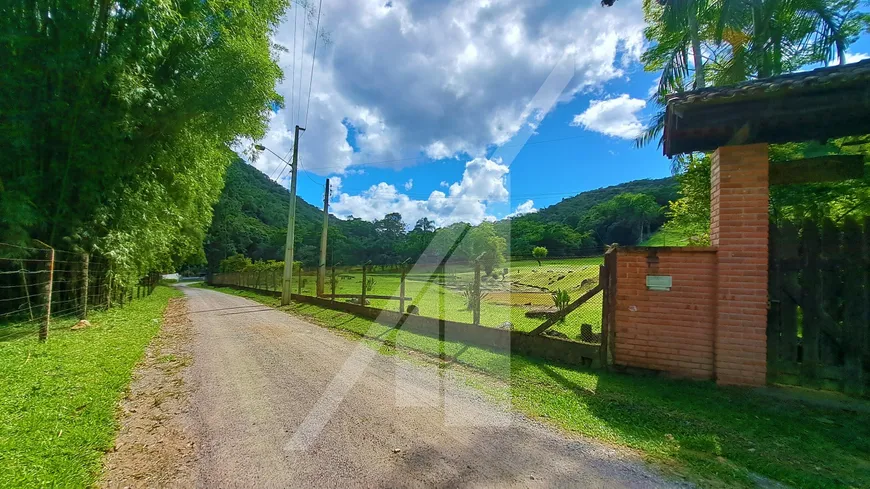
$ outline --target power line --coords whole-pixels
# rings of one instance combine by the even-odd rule
[[[315,39],[312,57],[311,70],[309,85],[308,96],[305,119],[305,127],[308,128],[308,117],[310,106],[311,91],[312,87],[313,79],[313,75],[316,58],[316,53],[318,41],[319,26],[322,8],[322,1],[324,0],[319,0],[319,4],[318,11],[316,28],[315,33]]]
[[[305,18],[303,18],[303,28],[301,45],[300,52],[301,50],[300,63],[299,92],[299,96],[297,99],[297,108],[294,120],[297,124],[299,120],[299,113],[301,109],[301,101],[302,79],[304,67],[304,57],[305,39],[305,35],[306,27],[307,23]]]
[[[292,116],[295,101],[295,75],[296,53],[296,45],[298,18],[298,7],[294,11],[294,28],[293,51],[293,63],[291,73],[291,97],[290,112]]]
[[[298,158],[298,159],[300,166],[300,170],[305,173],[306,177],[314,183],[322,188],[323,188],[324,184],[320,183],[315,180],[310,176],[308,171],[305,170],[304,165],[302,162],[301,153]]]

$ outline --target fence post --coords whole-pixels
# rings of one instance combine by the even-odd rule
[[[82,308],[80,319],[87,319],[88,311],[88,301],[89,279],[89,254],[85,252],[82,256],[82,262],[81,275],[83,293],[81,294]]]
[[[403,262],[401,266],[400,289],[400,297],[399,301],[400,305],[399,310],[400,314],[405,313],[405,287],[406,271],[406,267]]]
[[[298,277],[297,291],[297,295],[301,295],[302,293],[303,281],[303,269],[301,265],[300,265]]]
[[[473,299],[473,325],[480,325],[481,289],[480,291],[481,278],[481,268],[480,261],[476,259],[474,267]]]
[[[336,269],[334,263],[331,269],[332,282],[331,283],[331,299],[334,303],[335,300],[336,290],[336,274],[335,276]]]
[[[365,305],[366,299],[367,277],[367,265],[364,264],[362,270],[362,288],[360,301],[360,305]]]
[[[52,295],[53,289],[52,285],[53,283],[55,252],[52,247],[49,252],[49,257],[48,280],[45,286],[45,316],[39,331],[39,340],[43,342],[47,339],[50,324],[51,308]]]
[[[112,304],[112,297],[114,281],[113,277],[110,275],[106,283],[106,298],[107,304],[106,308],[111,310]]]
[[[23,260],[19,260],[19,267],[21,280],[22,280],[24,296],[27,302],[30,319],[32,322],[33,318],[33,313],[31,301],[30,299],[31,293],[28,286],[26,276]]]
[[[601,367],[607,370],[611,359],[615,362],[615,356],[611,353],[615,351],[615,331],[617,272],[617,248],[612,248],[605,253],[604,262],[604,266],[600,271],[599,280],[602,286],[602,324],[600,354]]]

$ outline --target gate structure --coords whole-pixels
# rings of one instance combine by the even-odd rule
[[[809,219],[799,223],[771,224],[770,237],[768,340],[768,380],[773,382],[841,390],[851,394],[862,394],[870,391],[870,315],[870,217],[862,224],[849,218],[840,226],[828,219],[820,223]]]

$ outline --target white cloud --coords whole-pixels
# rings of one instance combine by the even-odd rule
[[[337,176],[332,176],[329,178],[330,186],[330,196],[337,195],[341,190],[342,185],[343,181],[341,177]]]
[[[399,212],[407,225],[413,225],[419,218],[428,217],[434,220],[439,227],[458,222],[477,224],[485,220],[494,220],[493,216],[487,214],[487,207],[489,203],[506,201],[509,195],[505,183],[505,178],[509,171],[508,167],[497,160],[491,160],[484,158],[476,158],[467,162],[461,181],[450,184],[447,193],[439,190],[432,191],[426,200],[415,200],[397,190],[395,186],[382,182],[357,195],[338,193],[331,205],[332,211],[339,217],[353,216],[369,220],[379,219],[391,212]]]
[[[534,207],[534,203],[533,200],[529,200],[517,206],[515,211],[505,216],[506,218],[514,217],[518,217],[524,215],[538,212],[538,209]]]
[[[596,2],[497,0],[471,2],[464,0],[431,0],[382,1],[336,0],[325,5],[320,26],[328,35],[330,42],[319,41],[308,119],[306,115],[313,40],[310,23],[303,47],[301,19],[296,32],[296,65],[294,69],[294,11],[290,11],[273,38],[291,52],[280,52],[279,63],[286,75],[276,90],[285,97],[285,108],[272,116],[268,132],[262,143],[283,156],[291,150],[295,124],[308,126],[300,141],[300,153],[306,169],[319,175],[345,174],[356,166],[404,167],[429,158],[453,157],[458,154],[481,155],[488,145],[506,143],[523,125],[524,116],[532,115],[532,124],[537,124],[553,107],[526,107],[558,61],[568,54],[573,56],[575,75],[559,101],[570,101],[578,92],[600,89],[606,81],[626,76],[626,67],[638,60],[644,44],[642,11],[639,0],[628,0],[606,10]],[[266,151],[254,164],[268,175],[279,165],[279,160]],[[348,142],[348,126],[353,127],[353,147]]]
[[[441,181],[440,184],[440,186],[445,188],[448,187],[449,187],[449,183],[446,181]]]
[[[609,136],[627,139],[632,139],[640,135],[643,130],[643,125],[638,118],[638,114],[646,105],[646,101],[632,98],[627,94],[623,94],[618,97],[604,100],[591,100],[589,107],[583,113],[576,115],[571,123],[572,126],[581,126],[586,129],[604,134]]]
[[[867,59],[870,59],[870,54],[862,53],[846,53],[845,60],[846,63],[853,63]]]
[[[404,185],[405,190],[411,190],[413,187],[413,179],[409,179]]]

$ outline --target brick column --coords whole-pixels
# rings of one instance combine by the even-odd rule
[[[753,145],[721,147],[713,154],[711,172],[711,245],[718,248],[716,331],[714,340],[715,372],[717,383],[724,385],[764,385],[766,381],[766,333],[768,282],[769,178],[768,144]]]

